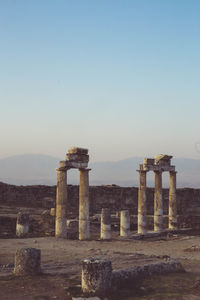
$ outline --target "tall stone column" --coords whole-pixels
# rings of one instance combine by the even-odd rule
[[[176,171],[171,171],[170,174],[170,178],[169,195],[169,229],[175,230],[176,228],[177,230],[177,211],[176,194]]]
[[[80,177],[79,196],[79,240],[86,240],[90,238],[90,231],[89,212],[89,173],[90,169],[79,169],[80,173]]]
[[[155,182],[154,201],[154,231],[158,231],[158,232],[163,230],[163,208],[162,189],[162,172],[158,171],[154,171],[155,175]]]
[[[147,215],[146,200],[146,174],[147,172],[143,170],[139,170],[139,179],[138,198],[138,233],[141,234],[145,234],[147,231],[147,218],[146,213]]]
[[[57,169],[57,181],[56,200],[56,220],[55,233],[56,237],[65,238],[67,238],[67,234],[66,217],[67,194],[67,170],[65,167],[61,167]]]

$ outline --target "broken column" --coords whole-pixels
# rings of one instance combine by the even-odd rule
[[[29,231],[29,214],[25,213],[19,212],[17,216],[16,231],[16,236],[22,238],[26,236]]]
[[[169,195],[169,229],[175,230],[176,228],[177,230],[177,211],[176,194],[176,171],[171,171],[170,174],[170,178]]]
[[[39,249],[31,248],[21,248],[23,249],[18,249],[16,252],[15,258],[14,269],[13,273],[16,275],[20,276],[29,275],[37,275],[41,273],[41,252]]]
[[[122,210],[120,214],[120,236],[123,237],[129,237],[130,235],[130,217],[129,210]]]
[[[86,240],[90,238],[90,230],[89,211],[89,173],[90,169],[79,169],[80,173],[80,177],[79,196],[79,240]]]
[[[141,170],[139,170],[139,178],[138,197],[138,233],[141,234],[145,234],[147,231],[147,218],[146,213],[147,215],[146,200],[146,175],[147,171]]]
[[[56,237],[63,238],[67,238],[66,216],[67,194],[67,169],[65,165],[65,162],[60,162],[60,166],[57,170],[57,181],[56,200],[56,218],[55,233]]]
[[[82,276],[81,280],[82,290],[84,294],[88,295],[92,295],[103,296],[108,294],[111,289],[112,267],[111,261],[107,260],[101,260],[93,258],[91,259],[85,259],[82,264]]]
[[[55,208],[51,208],[50,211],[50,215],[54,217],[56,216],[56,209]]]
[[[110,209],[108,208],[103,208],[101,212],[101,227],[100,238],[103,240],[110,240],[111,238],[111,218]]]
[[[154,171],[155,175],[155,182],[154,201],[154,231],[162,231],[163,227],[163,208],[162,189],[162,172],[160,171]]]

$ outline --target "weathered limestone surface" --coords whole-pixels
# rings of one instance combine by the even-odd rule
[[[66,159],[65,163],[66,167],[73,168],[86,168],[88,167],[89,157],[88,153],[88,149],[81,148],[75,147],[73,147],[69,149],[67,154],[66,155]]]
[[[120,214],[120,236],[123,237],[129,237],[130,235],[130,217],[129,210],[122,210]]]
[[[78,239],[79,233],[79,224],[78,220],[72,219],[71,220],[67,220],[67,238],[70,239]]]
[[[145,234],[147,231],[147,208],[146,204],[147,200],[146,193],[146,171],[139,170],[139,179],[138,198],[138,233]]]
[[[108,296],[110,291],[115,291],[128,287],[134,288],[134,284],[139,283],[137,281],[153,275],[159,275],[174,272],[185,272],[185,271],[179,261],[173,259],[169,259],[165,261],[142,265],[120,270],[112,271],[112,266],[110,260],[102,260],[91,258],[83,261],[82,266],[82,291],[87,295]]]
[[[169,197],[169,229],[177,229],[177,209],[176,192],[176,172],[170,172],[170,180]]]
[[[66,169],[61,167],[57,169],[57,183],[56,202],[56,220],[55,233],[56,237],[63,238],[67,238],[66,216],[67,204],[67,176]]]
[[[171,156],[163,154],[159,154],[155,156],[155,160],[156,164],[161,165],[170,165],[170,162],[173,157],[174,156]]]
[[[26,236],[28,234],[29,230],[29,214],[24,213],[20,212],[19,212],[17,216],[16,229],[16,236],[22,238]]]
[[[89,173],[90,169],[79,169],[80,173],[80,177],[79,196],[79,239],[82,240],[86,240],[90,238],[90,230],[89,211]]]
[[[111,216],[110,209],[108,208],[103,208],[101,214],[101,227],[100,238],[103,240],[110,240],[111,238]]]
[[[88,149],[84,148],[76,147],[71,147],[68,151],[69,154],[78,154],[87,155],[88,153]]]
[[[159,154],[155,156],[155,159],[150,158],[146,158],[143,160],[143,164],[140,164],[140,170],[149,171],[168,171],[175,171],[175,166],[171,166],[171,159],[173,156],[166,155],[160,154]]]
[[[84,162],[89,162],[89,155],[83,154],[69,154],[69,152],[66,156],[66,160],[69,161]]]
[[[109,292],[111,288],[112,272],[112,266],[110,261],[108,260],[101,260],[93,258],[89,259],[85,259],[82,264],[82,271],[81,282],[83,294],[84,293],[88,295],[94,295],[101,296],[105,295]]]
[[[119,270],[113,271],[112,276],[112,288],[116,290],[120,289],[125,287],[132,286],[140,279],[154,275],[158,275],[167,273],[176,272],[184,272],[184,270],[182,266],[179,261],[175,260],[169,260],[169,261],[150,264],[145,265],[141,266],[137,266],[129,269]]]
[[[41,252],[39,249],[31,248],[21,248],[23,249],[19,249],[16,251],[14,269],[14,274],[19,276],[30,275],[37,275],[41,273]]]
[[[55,208],[51,208],[50,211],[50,215],[52,216],[56,216],[56,209]]]
[[[155,174],[155,184],[154,201],[154,231],[162,231],[163,229],[163,206],[162,189],[162,172],[154,172]]]

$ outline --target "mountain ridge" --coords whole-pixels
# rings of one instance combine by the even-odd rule
[[[37,184],[56,185],[56,169],[61,158],[43,154],[22,154],[20,155],[15,155],[0,159],[0,181],[11,184],[22,185],[32,185]],[[92,170],[90,173],[90,185],[111,184],[115,184],[123,186],[138,186],[138,175],[136,171],[139,168],[139,164],[143,162],[143,157],[131,157],[117,161],[94,162],[90,162],[89,166]],[[178,172],[177,177],[178,187],[200,187],[200,159],[184,158],[172,158],[172,164],[175,165]],[[78,184],[79,179],[79,175],[77,174],[77,170],[71,170],[68,173],[68,184]],[[148,185],[153,187],[154,183],[153,172],[148,172]],[[163,187],[168,186],[169,182],[167,173],[163,173]]]

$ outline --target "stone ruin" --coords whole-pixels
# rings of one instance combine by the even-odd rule
[[[71,169],[79,169],[80,174],[79,197],[79,220],[78,224],[79,240],[86,240],[90,239],[89,198],[89,173],[90,169],[88,167],[89,160],[88,149],[73,147],[69,149],[64,161],[60,161],[57,170],[56,209],[50,212],[55,216],[55,236],[61,238],[70,238],[70,234],[67,233],[69,221],[73,228],[77,223],[75,220],[71,221],[67,219],[68,197],[67,175],[67,171]],[[176,191],[176,173],[175,166],[171,165],[172,156],[160,154],[155,156],[155,158],[145,158],[140,166],[138,171],[139,175],[138,200],[138,214],[137,216],[138,234],[147,234],[148,225],[147,222],[147,186],[146,182],[147,172],[153,171],[155,175],[154,206],[154,232],[163,232],[163,208],[162,185],[162,172],[170,172],[169,196],[168,225],[169,230],[177,230],[177,214]],[[100,239],[104,240],[108,240],[112,238],[111,229],[111,212],[109,208],[102,208],[101,215]],[[16,235],[19,237],[26,237],[29,230],[29,215],[20,213],[18,215],[16,227]],[[128,209],[120,211],[120,237],[130,237],[130,213]]]
[[[170,176],[169,193],[169,223],[168,227],[173,230],[177,229],[177,217],[176,194],[176,175],[175,166],[172,166],[171,163],[172,156],[160,154],[156,155],[154,159],[150,158],[145,158],[142,165],[140,163],[139,176],[138,203],[138,234],[145,234],[147,231],[147,210],[146,203],[147,199],[146,190],[146,176],[148,171],[153,171],[155,175],[155,180],[154,203],[154,231],[159,232],[163,230],[163,209],[162,186],[162,172],[169,172]]]
[[[66,216],[67,200],[67,171],[72,168],[79,169],[80,175],[79,200],[79,240],[86,240],[90,238],[89,204],[89,172],[88,165],[89,159],[88,150],[83,148],[73,147],[68,150],[65,161],[60,161],[60,165],[57,171],[57,182],[56,205],[56,224],[55,233],[56,237],[67,238]],[[169,199],[169,224],[168,226],[170,230],[177,230],[177,218],[176,195],[176,175],[175,166],[171,165],[172,156],[160,154],[153,159],[151,158],[145,158],[139,169],[138,208],[138,234],[147,234],[147,209],[146,176],[148,171],[153,171],[155,175],[154,209],[154,232],[163,232],[163,209],[162,186],[162,172],[169,172],[170,176]],[[111,226],[110,209],[102,209],[101,222],[101,239],[111,239]],[[128,211],[125,212],[121,211],[120,235],[127,237],[130,235],[130,216]]]
[[[89,173],[90,169],[87,168],[89,160],[88,149],[74,147],[69,149],[65,160],[60,162],[59,168],[57,168],[57,181],[56,204],[56,222],[55,233],[56,237],[67,238],[66,216],[67,202],[67,171],[73,168],[79,169],[80,175],[79,200],[79,240],[85,240],[90,238],[90,233],[89,210]]]
[[[86,296],[107,296],[111,291],[115,291],[124,286],[130,286],[140,278],[172,272],[183,272],[184,270],[181,264],[176,260],[171,260],[150,264],[119,270],[112,270],[112,262],[106,259],[91,258],[86,259],[82,262],[81,285],[82,293]],[[79,169],[80,175],[79,198],[79,240],[88,240],[90,236],[89,203],[89,170],[88,165],[89,159],[88,150],[83,148],[74,147],[69,149],[65,160],[60,162],[57,171],[56,210],[55,236],[61,238],[67,238],[67,220],[66,216],[67,208],[67,171],[73,168]],[[154,208],[154,232],[163,232],[163,209],[162,186],[162,172],[169,172],[170,176],[169,197],[169,230],[177,230],[176,184],[176,175],[175,166],[170,165],[172,156],[158,154],[154,159],[150,158],[145,158],[139,169],[138,208],[138,234],[143,235],[147,233],[147,210],[146,203],[147,199],[146,190],[146,176],[148,171],[153,171],[155,175]],[[23,248],[17,250],[15,257],[14,271],[13,272],[15,276],[36,275],[41,274],[41,250],[33,248]],[[102,208],[101,221],[101,230],[100,237],[103,241],[111,239],[111,214],[109,208]],[[120,236],[130,238],[130,215],[128,210],[122,210],[120,216]],[[18,215],[16,230],[18,237],[25,237],[28,231],[29,223],[29,215],[20,213]],[[87,298],[71,298],[74,299],[85,299]],[[101,299],[97,297],[88,299]],[[54,215],[54,210],[51,215]]]

